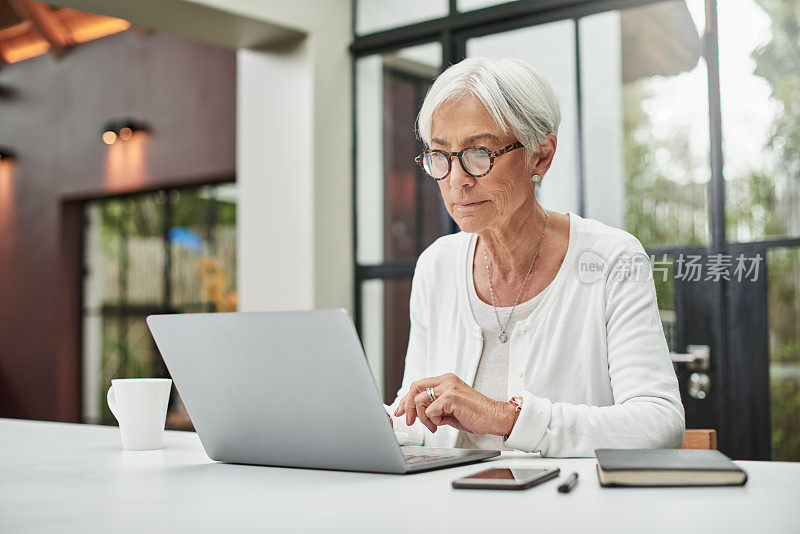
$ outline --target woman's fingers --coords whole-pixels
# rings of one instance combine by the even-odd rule
[[[447,373],[439,376],[426,378],[416,381],[411,384],[407,393],[400,401],[394,415],[399,417],[406,413],[406,420],[408,425],[411,425],[419,415],[417,412],[415,398],[419,395],[426,392],[428,388],[433,388],[437,396],[442,392],[460,382],[457,376],[451,373]]]
[[[439,426],[447,425],[463,431],[467,430],[461,423],[454,414],[456,408],[455,403],[458,402],[458,396],[451,393],[439,397],[427,407],[425,414],[433,423]]]
[[[416,387],[414,382],[411,386],[409,391],[402,397],[394,414],[396,416],[400,416],[407,412],[408,408],[409,401],[413,399],[419,392],[418,388]]]
[[[414,398],[419,394],[421,390],[419,386],[417,386],[417,382],[411,384],[409,391],[401,399],[395,412],[395,416],[400,416],[407,412],[410,408]]]
[[[431,402],[427,392],[420,392],[415,398],[415,409],[418,417],[424,426],[432,432],[436,432],[437,426],[427,416],[425,411],[427,407]]]
[[[445,419],[446,416],[452,416],[452,411],[450,408],[449,395],[444,395],[439,396],[427,407],[425,412],[427,417],[435,424],[438,425],[446,424]]]
[[[422,391],[431,386],[425,384],[429,382],[435,381],[437,378],[427,378],[412,383],[408,391],[401,400],[395,412],[395,416],[400,416],[405,413],[407,414],[415,397]],[[412,418],[408,424],[413,424],[413,419]],[[407,416],[407,421],[409,420]]]
[[[418,419],[433,433],[439,426],[448,425],[460,430],[483,434],[493,431],[491,415],[487,410],[487,403],[495,402],[467,385],[454,374],[449,373],[440,376],[422,379],[411,384],[405,396],[399,402],[394,416],[406,415],[406,424],[410,426]],[[431,403],[428,388],[433,388],[435,400]]]
[[[413,397],[407,395],[405,399],[405,407],[406,423],[409,427],[413,424],[417,416],[416,411],[416,406]]]
[[[404,414],[405,412],[405,401],[408,396],[408,394],[406,394],[399,402],[398,406],[395,411],[394,415],[398,417]]]

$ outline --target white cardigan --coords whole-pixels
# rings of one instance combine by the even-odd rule
[[[649,258],[640,242],[630,233],[569,212],[570,223],[568,248],[562,265],[537,309],[526,319],[517,324],[509,341],[509,396],[523,396],[523,406],[506,446],[553,457],[593,456],[596,448],[680,448],[684,430],[684,411],[657,307],[655,288],[651,274],[645,280],[616,275],[616,269],[637,255],[650,274]],[[439,238],[420,255],[415,269],[410,300],[410,334],[403,381],[397,398],[389,408],[391,414],[413,381],[452,372],[472,386],[482,350],[483,336],[471,312],[467,291],[467,256],[473,234],[461,232]],[[392,419],[399,443],[453,448],[459,431],[451,426],[441,426],[433,434],[417,421],[410,427],[405,425],[405,416]],[[585,266],[590,261],[603,267],[594,279]]]

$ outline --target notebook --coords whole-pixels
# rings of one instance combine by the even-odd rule
[[[670,449],[596,449],[598,475],[601,486],[708,486],[745,485],[747,478],[746,473],[734,464],[728,457],[715,450]]]

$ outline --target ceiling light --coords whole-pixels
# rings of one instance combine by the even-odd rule
[[[138,132],[148,132],[149,128],[142,123],[127,118],[125,119],[117,119],[109,121],[105,124],[101,131],[101,139],[105,144],[110,145],[118,140],[125,141],[129,140]]]

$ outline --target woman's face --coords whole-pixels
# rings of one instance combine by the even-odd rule
[[[527,203],[534,202],[534,182],[530,179],[535,171],[526,168],[525,149],[519,148],[495,158],[491,171],[483,177],[475,178],[464,171],[456,157],[452,158],[450,175],[437,182],[446,208],[461,230],[470,233],[479,233],[487,229],[500,228],[509,224],[513,215]],[[465,95],[460,100],[442,105],[435,113],[432,123],[431,148],[454,152],[470,146],[479,146],[494,150],[498,150],[518,140],[501,131],[481,102],[471,95]]]

